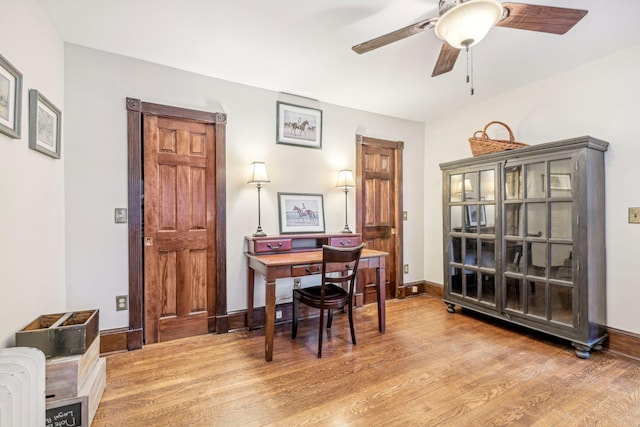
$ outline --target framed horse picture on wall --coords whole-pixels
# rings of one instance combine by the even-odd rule
[[[278,198],[280,234],[322,233],[325,231],[325,227],[323,203],[323,194],[278,193]]]
[[[318,149],[322,149],[322,110],[290,104],[277,101],[277,144],[284,144]]]

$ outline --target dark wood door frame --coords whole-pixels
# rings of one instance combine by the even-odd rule
[[[215,324],[209,327],[219,333],[228,332],[228,324],[226,296],[226,179],[225,174],[226,114],[206,112],[143,102],[139,99],[126,98],[128,143],[128,215],[129,277],[129,326],[127,334],[127,350],[143,348],[143,340],[144,295],[143,288],[144,257],[142,227],[142,181],[143,177],[142,164],[142,115],[147,114],[193,120],[215,125],[216,191],[216,233],[217,237],[216,250],[216,311]]]
[[[396,285],[395,294],[386,296],[397,297],[399,292],[398,291],[403,285],[403,206],[402,202],[403,198],[403,170],[402,151],[404,148],[404,141],[391,141],[367,137],[357,133],[356,141],[356,232],[364,236],[364,222],[365,224],[363,204],[365,199],[362,167],[363,155],[363,145],[369,145],[394,149],[396,150],[395,163],[395,194],[393,195],[395,199],[395,206],[394,219],[396,231],[394,241],[396,253],[396,274],[395,281]]]

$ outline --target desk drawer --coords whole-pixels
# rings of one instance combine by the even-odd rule
[[[359,237],[352,236],[348,237],[330,237],[330,246],[339,247],[354,247],[359,245],[360,241]]]
[[[291,273],[292,277],[302,276],[306,275],[315,274],[320,274],[322,271],[322,266],[321,262],[316,264],[295,265],[291,267]]]
[[[292,239],[288,238],[284,239],[280,239],[260,240],[255,242],[255,253],[275,252],[286,251],[290,251],[292,247]]]

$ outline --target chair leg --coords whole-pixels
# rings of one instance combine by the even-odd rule
[[[295,339],[297,335],[298,319],[298,301],[296,297],[294,295],[292,305],[292,339]]]
[[[321,359],[322,351],[322,346],[324,319],[324,309],[320,308],[319,331],[318,350],[317,357]]]
[[[351,301],[349,301],[348,306],[348,315],[351,334],[353,346],[354,345],[356,344],[356,337],[354,324],[353,317],[353,305]]]
[[[327,325],[327,329],[330,329],[332,324],[333,315],[333,311],[332,309],[328,309],[328,316]]]

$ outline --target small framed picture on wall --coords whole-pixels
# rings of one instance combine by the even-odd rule
[[[322,110],[295,105],[289,104],[282,102],[277,102],[277,143],[304,147],[322,149]]]
[[[7,60],[0,54],[0,132],[13,138],[20,138],[21,134],[22,86],[22,74]]]
[[[61,112],[45,97],[35,89],[29,90],[29,147],[32,149],[58,159],[61,157]]]

